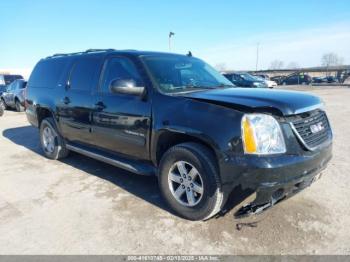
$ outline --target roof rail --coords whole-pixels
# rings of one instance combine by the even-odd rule
[[[76,55],[80,55],[86,53],[103,52],[115,51],[115,49],[87,49],[89,50],[79,52],[69,53],[58,53],[51,56],[45,57],[47,58],[62,57]]]
[[[115,51],[115,49],[110,48],[108,49],[89,49],[84,52],[84,53],[99,52],[104,52]]]

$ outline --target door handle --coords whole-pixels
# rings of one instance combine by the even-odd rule
[[[100,111],[101,111],[106,108],[106,106],[103,102],[99,101],[101,102],[97,102],[95,105],[96,109]]]
[[[62,99],[63,103],[67,105],[68,104],[71,102],[69,98],[67,97],[66,96],[63,100]]]

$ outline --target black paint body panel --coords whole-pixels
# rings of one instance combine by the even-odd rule
[[[27,118],[31,124],[38,127],[40,119],[40,110],[45,109],[54,116],[58,129],[67,141],[101,151],[117,153],[131,159],[146,162],[157,168],[159,161],[158,153],[165,136],[186,136],[211,148],[217,158],[223,190],[229,191],[237,185],[257,191],[265,183],[286,183],[292,179],[305,175],[310,170],[317,170],[324,166],[331,156],[331,146],[312,152],[305,150],[296,138],[290,126],[280,121],[286,143],[288,153],[272,156],[248,156],[244,154],[241,136],[241,118],[247,112],[264,112],[275,115],[277,119],[282,119],[286,116],[297,114],[301,109],[318,107],[321,103],[319,98],[305,93],[258,89],[227,88],[183,94],[169,95],[159,92],[140,57],[150,54],[171,55],[167,54],[132,51],[111,51],[89,54],[80,54],[63,57],[44,59],[38,63],[49,60],[65,60],[58,81],[53,85],[45,87],[34,86],[30,78],[27,89]],[[120,56],[130,58],[136,66],[145,83],[146,91],[142,97],[127,95],[102,95],[99,91],[105,61],[112,56]],[[94,56],[99,66],[88,92],[72,92],[67,85],[72,66],[76,61],[85,56]],[[70,102],[65,101],[66,96]]]

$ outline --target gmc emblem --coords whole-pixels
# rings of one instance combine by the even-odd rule
[[[313,134],[316,133],[320,132],[321,131],[325,128],[324,127],[322,123],[323,122],[320,122],[316,124],[310,126],[310,129]]]

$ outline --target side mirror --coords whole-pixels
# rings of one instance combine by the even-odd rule
[[[140,96],[144,93],[145,87],[138,87],[136,81],[131,79],[116,79],[112,81],[110,85],[110,89],[112,93],[116,93],[125,94],[136,95]]]

